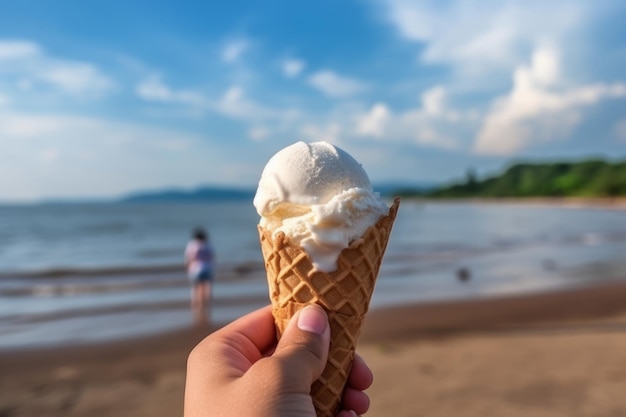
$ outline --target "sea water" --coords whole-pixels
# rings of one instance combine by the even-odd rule
[[[249,202],[218,203],[86,204],[55,204],[0,207],[0,348],[92,342],[164,331],[190,325],[189,290],[183,263],[184,247],[194,227],[205,227],[215,248],[218,270],[215,283],[211,319],[222,324],[268,302],[257,229],[258,216]],[[626,278],[622,272],[626,261],[626,211],[591,208],[571,208],[506,204],[422,202],[409,200],[402,202],[372,300],[372,308],[398,304],[449,299],[470,298],[548,290],[596,282]]]

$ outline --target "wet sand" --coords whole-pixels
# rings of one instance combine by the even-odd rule
[[[445,417],[460,415],[465,417],[570,416],[618,417],[626,415],[626,328],[626,286],[625,282],[544,294],[468,301],[419,304],[372,311],[368,317],[357,351],[365,357],[375,374],[375,382],[369,393],[372,403],[368,416]],[[187,352],[211,329],[192,328],[167,334],[90,346],[76,346],[0,353],[0,417],[35,416],[181,416]]]

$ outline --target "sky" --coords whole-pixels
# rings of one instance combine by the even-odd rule
[[[51,198],[109,198],[137,191],[218,185],[254,188],[266,161],[281,148],[297,141],[329,141],[349,152],[363,165],[373,183],[431,184],[463,179],[470,168],[482,176],[495,174],[516,161],[578,159],[596,156],[613,160],[626,157],[626,9],[622,0],[475,0],[390,0],[242,1],[67,1],[0,1],[0,201],[35,201]]]

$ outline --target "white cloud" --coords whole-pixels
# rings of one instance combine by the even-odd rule
[[[430,89],[423,93],[422,98],[423,108],[426,113],[434,116],[436,115],[440,115],[444,113],[445,99],[446,92],[443,86],[437,86]]]
[[[16,40],[12,41],[0,41],[0,60],[7,60],[22,59],[36,56],[41,53],[40,47],[33,42],[21,40]]]
[[[395,125],[394,129],[391,133],[394,137],[401,138],[407,138],[418,144],[425,146],[443,149],[455,149],[460,146],[459,140],[450,134],[444,132],[453,130],[453,126],[445,122],[443,124],[441,119],[433,117],[422,109],[416,109],[400,114]]]
[[[516,0],[505,1],[489,0],[475,2],[470,5],[460,0],[455,0],[448,2],[420,2],[408,0],[384,0],[387,18],[403,38],[424,45],[420,58],[424,63],[451,64],[454,70],[465,76],[472,75],[484,75],[503,70],[508,71],[518,65],[530,50],[547,45],[566,45],[572,31],[579,28],[582,20],[594,12],[591,3],[558,0],[547,2]]]
[[[286,59],[282,64],[282,70],[284,75],[289,78],[293,78],[299,76],[304,69],[306,65],[304,61],[296,59]]]
[[[228,88],[220,98],[216,102],[211,104],[212,110],[224,116],[254,124],[258,128],[252,128],[252,131],[256,131],[257,140],[259,135],[258,127],[260,123],[263,123],[264,129],[279,130],[286,130],[293,126],[300,117],[300,113],[298,110],[289,108],[275,108],[259,102],[247,96],[245,91],[242,86],[235,85]],[[273,124],[270,129],[269,123]]]
[[[432,119],[439,119],[445,122],[451,123],[473,121],[477,120],[479,116],[477,111],[471,109],[462,111],[456,110],[451,107],[448,102],[449,98],[449,89],[441,85],[437,85],[425,91],[421,96],[422,106],[421,112],[426,116]]]
[[[242,38],[240,39],[235,39],[228,42],[227,43],[222,50],[221,57],[222,61],[229,63],[235,62],[248,50],[250,46],[250,42],[247,40]]]
[[[330,97],[345,97],[354,95],[362,92],[368,88],[365,84],[351,78],[341,76],[332,71],[325,70],[314,73],[309,79],[309,83],[326,95]]]
[[[37,78],[57,87],[64,91],[77,94],[93,92],[99,92],[106,91],[113,87],[113,83],[108,77],[104,75],[93,65],[79,62],[53,62],[49,67],[38,72]]]
[[[249,130],[249,137],[254,140],[260,140],[267,136],[267,132],[270,128],[267,123],[275,123],[271,130],[283,130],[292,125],[299,116],[299,112],[293,109],[285,108],[276,109],[263,104],[248,96],[242,86],[238,85],[230,86],[219,98],[211,97],[186,89],[174,89],[162,82],[159,77],[152,75],[136,86],[135,92],[142,100],[178,105],[191,106],[202,114],[212,112],[228,118],[254,124]],[[264,123],[262,129],[260,123]]]
[[[388,124],[392,116],[388,107],[383,103],[376,103],[367,114],[357,116],[357,125],[356,129],[358,135],[375,137],[379,138],[383,137],[388,128]]]
[[[4,138],[26,138],[56,134],[66,128],[68,121],[66,117],[55,117],[43,115],[33,116],[29,116],[17,113],[8,112],[4,113],[0,113],[0,136]],[[75,118],[72,124],[75,126],[80,124],[79,119]]]
[[[285,110],[280,111],[261,104],[246,96],[243,86],[235,85],[229,87],[219,98],[211,98],[191,90],[179,89],[174,89],[162,82],[159,77],[152,75],[138,85],[135,90],[137,95],[144,100],[156,102],[195,106],[205,111],[212,111],[229,118],[252,122],[262,121],[271,119],[280,120],[290,117],[290,110]]]
[[[244,89],[240,86],[232,86],[226,91],[218,101],[215,106],[216,111],[231,118],[240,119],[250,121],[255,121],[264,120],[277,117],[279,113],[274,110],[259,104],[246,96]]]
[[[177,103],[198,106],[207,106],[207,99],[200,94],[189,90],[173,90],[162,82],[159,77],[154,75],[149,77],[136,86],[135,91],[139,97],[147,101],[153,101],[167,103]]]
[[[462,112],[451,108],[447,102],[448,91],[440,84],[422,92],[421,106],[400,112],[392,112],[388,105],[384,103],[376,103],[368,112],[356,116],[355,135],[369,137],[390,141],[411,142],[425,146],[446,149],[452,149],[459,148],[460,144],[457,135],[477,120],[476,112],[470,111]]]
[[[191,186],[203,183],[212,176],[220,175],[220,161],[228,160],[220,148],[212,148],[209,138],[199,137],[185,132],[135,124],[121,123],[104,119],[66,115],[7,112],[0,112],[0,199],[29,199],[56,196],[116,195],[138,189],[161,187],[171,184]]]
[[[41,87],[50,87],[59,92],[81,97],[88,97],[111,91],[115,86],[114,81],[106,75],[96,66],[90,63],[79,61],[63,59],[50,56],[37,44],[29,41],[16,40],[14,41],[0,41],[0,75],[24,91],[32,92]]]
[[[565,84],[559,70],[558,52],[552,50],[539,50],[534,53],[531,65],[517,68],[514,73],[514,84],[511,91],[505,96],[495,99],[483,123],[473,149],[479,154],[494,155],[511,155],[527,147],[532,143],[540,141],[551,141],[565,138],[580,121],[582,117],[581,111],[584,107],[592,105],[604,99],[626,97],[626,84],[621,83],[609,84],[597,84],[578,86],[569,86]]]
[[[549,86],[558,82],[560,73],[558,53],[554,50],[548,49],[540,49],[534,52],[532,59],[532,71],[530,75],[534,84],[545,86]]]
[[[270,136],[271,132],[271,131],[268,127],[258,125],[260,126],[254,126],[248,130],[248,137],[256,141],[261,141],[265,139]]]

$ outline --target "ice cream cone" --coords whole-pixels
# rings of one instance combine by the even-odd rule
[[[388,213],[366,231],[362,238],[356,240],[341,252],[337,262],[338,266],[334,272],[328,273],[315,270],[310,259],[300,246],[293,244],[282,232],[273,237],[271,232],[259,227],[260,240],[264,258],[277,333],[280,338],[292,316],[302,307],[315,303],[324,307],[328,314],[331,330],[331,340],[329,358],[321,377],[312,385],[311,393],[318,417],[335,417],[351,367],[357,342],[365,315],[368,310],[375,283],[399,205],[399,199],[396,198]]]

